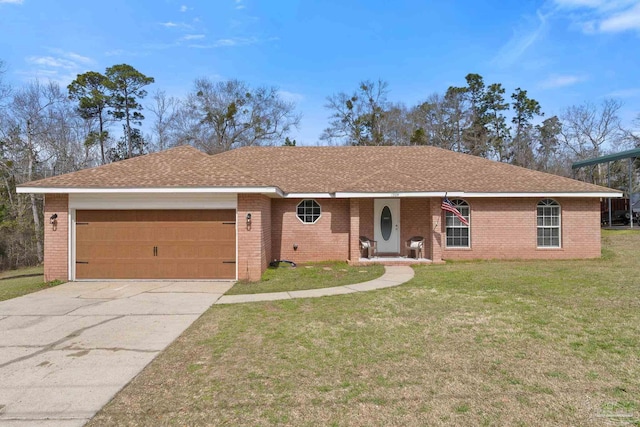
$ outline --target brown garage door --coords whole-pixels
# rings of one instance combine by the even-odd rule
[[[96,210],[78,210],[76,214],[76,279],[235,279],[235,253],[236,249],[235,210],[183,210],[177,211],[153,210],[102,211]]]

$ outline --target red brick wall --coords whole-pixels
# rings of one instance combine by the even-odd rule
[[[361,199],[354,198],[350,200],[350,219],[349,260],[357,260],[361,257],[360,242],[359,235],[360,237],[360,205]]]
[[[272,204],[272,252],[273,258],[290,260],[296,262],[307,262],[329,260],[345,260],[349,259],[350,211],[350,199],[315,199],[321,207],[321,216],[315,224],[304,224],[296,217],[296,207],[302,199],[273,199]],[[294,243],[298,245],[297,251],[293,249]]]
[[[430,257],[431,250],[430,225],[431,223],[429,199],[423,198],[403,198],[400,203],[401,251],[401,255],[408,256],[408,251],[405,247],[405,243],[410,237],[419,236],[425,237],[425,247],[423,251],[422,257]]]
[[[266,269],[272,258],[271,251],[272,242],[271,211],[272,200],[266,196],[255,194],[238,194],[237,219],[238,241],[238,279],[254,281],[260,280],[262,274]],[[246,217],[247,213],[251,213],[251,226],[247,225]]]
[[[46,194],[44,205],[44,273],[45,281],[59,280],[68,281],[68,270],[68,194]],[[56,226],[50,224],[49,218],[54,214],[58,214]]]
[[[444,242],[444,236],[442,232],[442,222],[444,218],[441,209],[441,198],[431,198],[429,202],[430,208],[430,252],[430,257],[433,262],[442,262],[442,249]]]
[[[374,228],[373,224],[374,208],[374,204],[373,199],[359,199],[360,203],[359,202],[360,220],[359,230],[359,234],[373,240],[374,238]]]
[[[556,199],[561,206],[561,249],[553,248],[537,249],[536,206],[541,199],[537,198],[513,199],[466,199],[471,208],[471,248],[445,248],[444,216],[441,212],[440,228],[443,243],[442,258],[446,260],[479,259],[564,259],[601,257],[600,241],[600,216],[598,199]]]

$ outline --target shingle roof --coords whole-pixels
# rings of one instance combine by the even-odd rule
[[[319,193],[352,192],[374,193],[413,192],[525,193],[584,193],[612,193],[610,189],[579,181],[434,147],[424,146],[361,147],[247,147],[209,156],[191,147],[184,146],[153,154],[24,184],[25,187],[94,188],[221,187],[277,187],[286,193]]]
[[[181,146],[175,148],[79,171],[27,183],[22,186],[35,187],[88,188],[138,188],[185,187],[223,187],[234,186],[240,183],[247,186],[260,186],[259,182],[231,165],[225,167],[213,168],[209,167],[210,156],[190,146]]]

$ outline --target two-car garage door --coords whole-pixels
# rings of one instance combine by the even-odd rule
[[[76,279],[234,279],[236,275],[236,249],[235,210],[76,210]]]

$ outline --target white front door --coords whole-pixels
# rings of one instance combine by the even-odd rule
[[[384,254],[400,254],[400,199],[374,199],[374,238],[377,242],[377,252]]]

